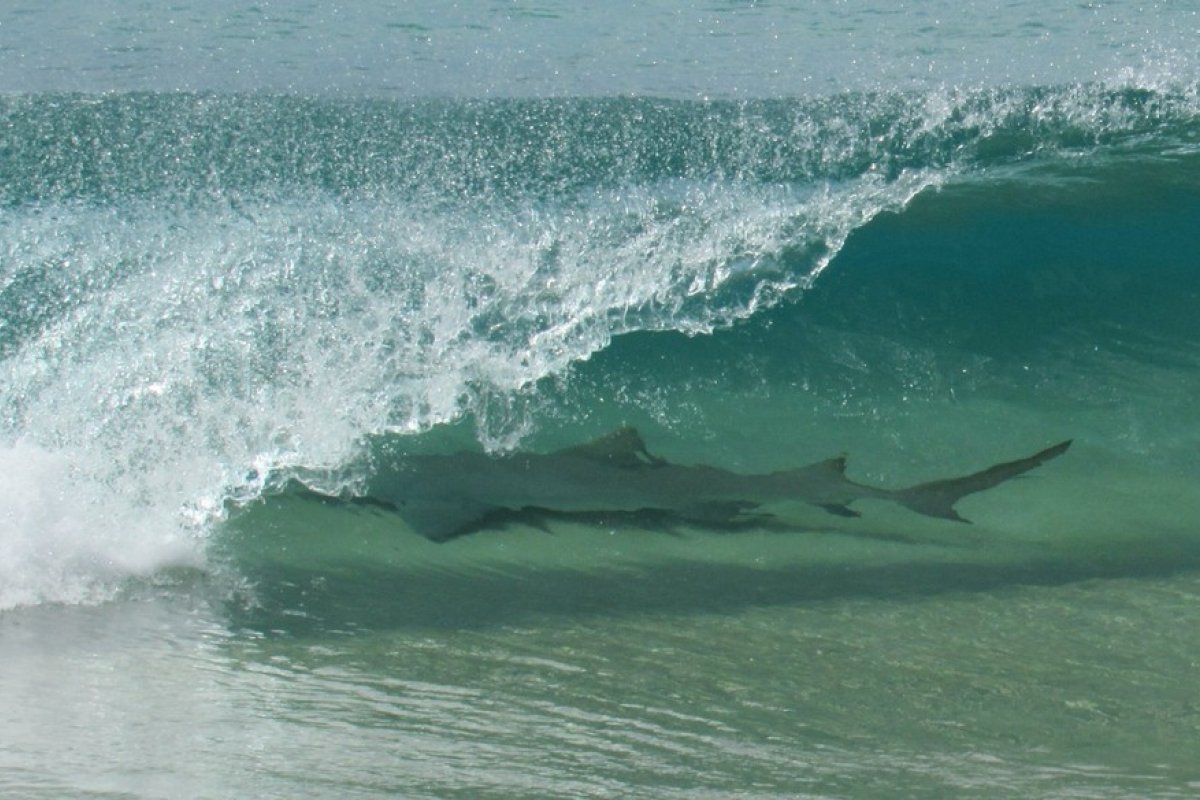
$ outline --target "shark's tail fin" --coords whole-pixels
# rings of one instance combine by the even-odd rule
[[[928,482],[897,491],[894,496],[895,500],[912,510],[927,516],[963,522],[970,522],[955,512],[954,505],[965,496],[991,488],[1022,474],[1064,453],[1071,444],[1071,440],[1067,440],[1025,458],[997,465],[964,477]]]

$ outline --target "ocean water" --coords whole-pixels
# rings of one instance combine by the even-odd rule
[[[88,3],[60,0],[0,8],[0,797],[22,798],[458,797],[1187,798],[1200,791],[1200,488],[1200,11],[1185,3],[462,3]],[[1032,473],[961,501],[968,526],[865,500],[852,520],[798,504],[770,508],[786,523],[722,530],[584,518],[512,523],[441,544],[423,539],[393,509],[348,501],[409,455],[465,450],[550,452],[625,426],[635,426],[658,456],[748,473],[790,468],[845,453],[853,480],[892,488],[969,472],[1073,438],[1070,451]]]

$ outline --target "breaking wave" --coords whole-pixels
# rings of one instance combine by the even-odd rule
[[[1115,83],[1033,88],[849,94],[813,99],[713,103],[633,99],[403,102],[182,94],[30,95],[0,98],[0,353],[5,377],[0,395],[0,607],[101,597],[122,579],[176,564],[202,564],[210,525],[293,474],[346,474],[372,436],[406,436],[467,419],[485,448],[510,449],[535,430],[547,402],[544,382],[570,380],[571,370],[627,334],[709,334],[747,320],[803,319],[814,309],[800,298],[854,237],[862,238],[933,190],[939,210],[966,200],[980,220],[1010,212],[1016,197],[1037,212],[1046,197],[1133,207],[1147,196],[1181,197],[1192,220],[1200,125],[1199,87],[1129,79]],[[936,213],[890,231],[910,243],[933,235],[936,247],[952,244],[956,229]],[[897,297],[893,316],[945,313],[930,326],[961,324],[948,307],[922,306],[916,293]],[[1181,235],[1156,263],[1183,265],[1195,250]],[[937,291],[953,293],[955,278],[916,266],[911,279],[951,281]],[[1061,290],[1094,285],[1086,274],[1058,272]]]

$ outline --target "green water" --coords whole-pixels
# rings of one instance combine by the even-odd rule
[[[796,797],[1188,797],[1198,789],[1195,752],[1200,714],[1191,675],[1199,642],[1186,620],[1200,597],[1200,582],[1163,544],[1139,562],[1134,553],[996,553],[992,541],[898,543],[827,533],[675,539],[637,531],[516,531],[453,550],[397,538],[393,522],[367,512],[322,554],[334,515],[303,505],[277,514],[278,539],[253,526],[258,554],[242,553],[252,584],[219,588],[184,574],[99,607],[36,608],[2,619],[5,792],[13,796],[506,797]]]

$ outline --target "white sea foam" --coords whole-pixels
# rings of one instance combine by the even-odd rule
[[[177,519],[143,497],[145,486],[124,486],[92,472],[91,467],[106,456],[103,452],[65,451],[52,452],[25,442],[0,448],[0,610],[49,601],[67,603],[95,602],[109,597],[126,577],[151,574],[165,567],[202,564],[204,554]]]

